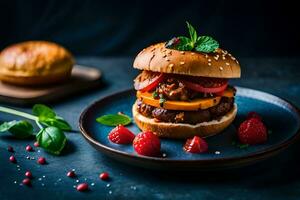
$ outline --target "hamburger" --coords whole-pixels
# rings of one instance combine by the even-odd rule
[[[137,56],[134,61],[133,67],[141,71],[134,81],[134,86],[137,91],[136,95],[137,99],[132,108],[133,117],[135,122],[140,129],[144,131],[148,130],[152,131],[161,137],[172,138],[188,138],[196,135],[202,137],[208,137],[219,133],[232,123],[237,113],[237,106],[234,101],[236,89],[228,84],[229,78],[239,78],[241,74],[239,62],[229,53],[225,50],[219,48],[219,43],[211,37],[207,36],[198,36],[194,28],[187,22],[190,37],[175,37],[168,41],[149,46],[141,51]]]

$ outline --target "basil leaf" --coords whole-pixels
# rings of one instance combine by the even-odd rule
[[[37,104],[33,106],[33,111],[32,109],[33,114],[39,117],[48,117],[52,118],[56,116],[56,114],[52,109],[45,105],[41,104]]]
[[[65,131],[70,131],[72,129],[70,125],[68,124],[69,123],[62,118],[57,116],[53,118],[39,117],[39,122],[40,122],[44,125],[49,126],[53,126]]]
[[[197,39],[197,33],[193,26],[191,24],[190,25],[188,21],[187,23],[186,21],[189,32],[191,40],[193,43],[196,43]]]
[[[97,118],[96,121],[101,124],[109,126],[126,125],[130,124],[131,122],[131,120],[129,116],[122,114],[107,114],[109,115],[104,115],[100,117]]]
[[[33,108],[33,114],[37,116],[38,116],[38,121],[44,125],[49,126],[53,126],[65,131],[69,131],[71,130],[71,126],[61,117],[57,116],[55,112],[52,109],[45,105],[41,104],[35,104]]]
[[[40,130],[40,131],[36,136],[37,142],[38,142],[40,147],[53,154],[59,155],[65,146],[67,139],[66,141],[66,137],[63,131],[60,129],[56,127],[47,127],[45,128]]]
[[[191,40],[189,40],[191,39],[183,36],[179,36],[181,37],[177,37],[180,39],[180,43],[176,46],[176,49],[182,51],[191,51],[193,48],[193,44]]]
[[[15,120],[8,122],[3,122],[0,126],[0,132],[6,132],[7,131],[17,123],[17,121]]]
[[[0,125],[0,132],[4,132],[7,131],[11,133],[11,134],[17,138],[22,139],[27,138],[33,135],[33,131],[34,131],[33,127],[29,122],[24,120],[19,121],[13,120],[15,121],[5,122]]]
[[[209,36],[202,36],[198,37],[196,44],[195,50],[199,52],[201,52],[208,53],[213,52],[219,47],[219,43],[211,37]]]

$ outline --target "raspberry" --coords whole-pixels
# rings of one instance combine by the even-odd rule
[[[187,140],[183,148],[186,151],[192,153],[203,153],[207,151],[208,149],[208,145],[205,140],[199,137],[200,136],[195,136],[191,139],[187,139]]]
[[[249,112],[247,116],[247,119],[250,119],[255,118],[261,121],[262,121],[262,120],[261,116],[257,113],[252,111],[253,112]]]
[[[109,133],[108,138],[111,142],[118,144],[130,144],[134,140],[135,136],[132,132],[123,126],[121,125],[119,125],[116,127]]]
[[[160,155],[160,150],[161,146],[159,138],[154,134],[150,131],[145,131],[147,132],[142,132],[138,134],[135,138],[133,142],[133,146],[136,152],[141,155],[148,156],[156,156]]]
[[[264,124],[259,119],[255,118],[250,118],[252,119],[249,119],[240,124],[238,131],[238,136],[241,143],[246,144],[258,144],[267,141],[267,130]]]

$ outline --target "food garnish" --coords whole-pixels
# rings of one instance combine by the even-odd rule
[[[193,153],[202,153],[207,152],[208,148],[208,145],[205,140],[201,138],[198,136],[194,136],[193,138],[189,139],[188,138],[183,148],[186,152]]]
[[[96,121],[101,124],[108,126],[114,126],[123,125],[127,125],[131,123],[131,118],[128,116],[124,114],[108,114],[97,118]]]
[[[193,51],[207,53],[215,52],[215,50],[219,47],[219,43],[211,37],[209,36],[198,36],[196,31],[192,25],[188,22],[186,22],[187,24],[188,29],[189,33],[189,37],[181,36],[172,38],[172,39],[167,42],[166,41],[165,47],[167,48],[174,49],[182,51]]]
[[[238,136],[239,140],[242,144],[246,144],[253,145],[262,143],[266,142],[268,137],[267,130],[263,122],[256,118],[250,118],[252,119],[248,119],[241,123],[238,130]]]
[[[128,129],[122,125],[119,125],[116,127],[109,133],[108,138],[111,142],[118,144],[131,144],[135,137],[135,135]]]
[[[36,135],[34,134],[35,130],[30,122],[23,120],[18,121],[14,120],[13,121],[5,122],[0,125],[0,132],[10,132],[13,136],[17,138],[22,139],[28,138],[35,135],[35,136],[40,147],[51,153],[56,155],[60,154],[65,146],[67,140],[65,135],[63,131],[71,131],[71,126],[64,119],[56,114],[54,110],[44,105],[40,104],[33,105],[33,115],[23,112],[9,108],[0,106],[0,112],[8,113],[14,115],[20,116],[34,121],[40,129]]]
[[[160,151],[161,147],[160,140],[153,132],[149,131],[145,131],[138,134],[135,138],[133,142],[133,145],[134,149],[138,154],[146,156],[158,156],[162,153]]]

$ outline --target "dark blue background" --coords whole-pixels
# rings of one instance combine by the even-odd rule
[[[168,1],[133,1],[111,0],[107,1],[85,0],[53,0],[49,1],[30,0],[26,1],[18,0],[0,1],[0,17],[1,21],[0,32],[0,49],[12,43],[28,40],[51,40],[59,43],[67,47],[76,55],[114,56],[119,55],[134,55],[141,49],[153,43],[166,40],[172,37],[187,33],[185,21],[189,21],[196,27],[200,34],[205,34],[213,36],[220,42],[221,46],[232,52],[235,56],[298,56],[300,52],[299,46],[300,42],[299,32],[296,28],[299,24],[299,13],[297,3],[277,0],[269,1],[252,0],[248,1],[232,1],[218,0],[210,1],[204,0]]]

